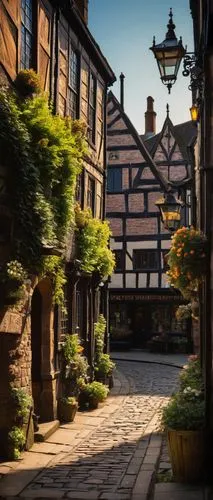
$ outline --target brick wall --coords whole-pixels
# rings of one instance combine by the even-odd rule
[[[108,194],[107,196],[106,205],[106,211],[109,212],[125,212],[125,202],[124,195],[120,194],[112,195]]]
[[[111,231],[112,231],[113,236],[121,236],[123,233],[123,224],[121,219],[117,219],[118,218],[114,219],[109,219]]]
[[[129,218],[131,219],[127,219],[126,227],[127,233],[127,235],[136,235],[153,234],[153,235],[157,233],[157,219],[155,218],[139,219]]]
[[[132,212],[142,212],[144,209],[144,194],[142,193],[130,193],[128,197],[129,211]]]

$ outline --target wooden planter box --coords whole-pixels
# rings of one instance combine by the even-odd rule
[[[167,432],[168,448],[175,482],[198,482],[203,478],[204,466],[204,431],[188,431],[168,430]]]

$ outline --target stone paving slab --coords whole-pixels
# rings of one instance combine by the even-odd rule
[[[23,459],[17,466],[15,472],[10,472],[0,483],[1,499],[16,496],[26,499],[62,498],[102,500],[147,500],[159,457],[162,437],[159,433],[159,415],[158,410],[167,402],[170,395],[175,389],[178,372],[177,368],[145,363],[134,363],[122,361],[119,365],[120,371],[116,373],[117,380],[109,398],[104,406],[92,412],[78,413],[74,423],[62,425],[46,442],[47,448],[42,443],[42,449],[38,452],[38,445],[29,452],[23,454]]]

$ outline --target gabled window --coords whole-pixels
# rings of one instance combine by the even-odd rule
[[[21,0],[21,69],[28,69],[32,67],[33,43],[33,13],[32,0]]]
[[[118,167],[109,168],[107,174],[107,188],[108,192],[113,192],[122,191],[122,169]]]
[[[79,56],[77,52],[70,45],[69,62],[69,68],[68,91],[68,114],[74,120],[79,118]]]
[[[115,272],[119,272],[124,270],[125,264],[124,258],[124,254],[123,250],[114,250],[113,252],[115,256]]]
[[[152,250],[133,250],[133,269],[137,270],[141,270],[154,271],[159,270],[159,255],[158,250],[154,250],[150,249]]]
[[[92,143],[95,144],[96,128],[96,100],[97,82],[95,76],[91,73],[90,72],[89,91],[89,114],[88,118],[89,128],[89,138]]]

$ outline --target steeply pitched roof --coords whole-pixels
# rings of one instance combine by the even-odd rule
[[[167,117],[164,123],[164,127],[167,120],[170,120],[170,126],[172,125],[173,130],[176,140],[180,147],[183,155],[188,160],[188,148],[195,140],[197,136],[197,130],[195,126],[192,121],[188,121],[174,126],[171,121],[170,118]],[[146,139],[145,135],[141,135],[142,140],[143,140],[146,147],[151,155],[153,156],[156,150],[156,148],[160,140],[162,134],[162,130],[161,132],[151,137]]]
[[[138,133],[130,120],[122,108],[120,104],[112,92],[110,91],[108,95],[108,102],[113,102],[113,110],[118,110],[120,115],[124,122],[130,133],[134,139],[139,151],[140,151],[146,162],[153,174],[156,178],[161,186],[163,190],[168,191],[169,187],[168,181],[166,179],[159,171],[154,161],[144,143],[142,139]],[[110,110],[110,115],[112,112]]]

